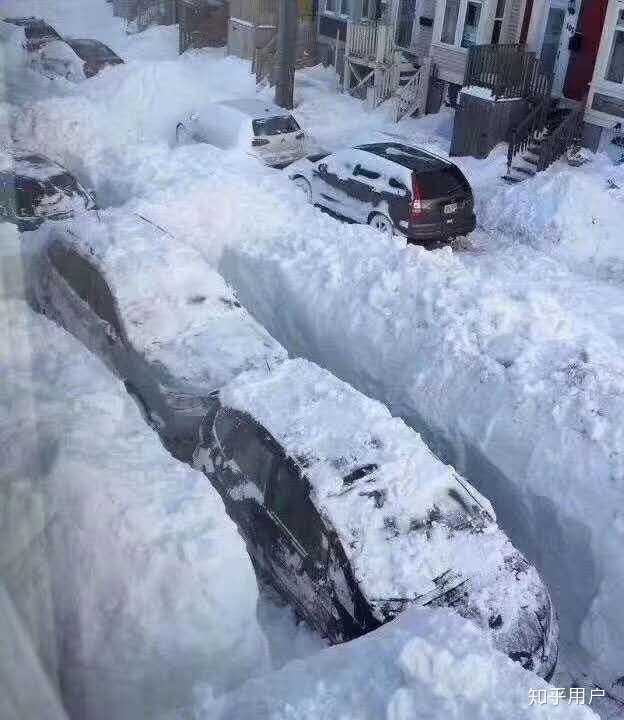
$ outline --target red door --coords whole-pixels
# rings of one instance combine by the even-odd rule
[[[592,78],[602,32],[608,0],[583,0],[577,27],[577,32],[572,41],[581,43],[578,49],[572,48],[569,61],[565,80],[564,91],[565,96],[572,99],[581,100],[587,91]]]

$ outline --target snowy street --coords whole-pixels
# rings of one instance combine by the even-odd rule
[[[124,388],[115,351],[86,336],[79,341],[26,303],[30,256],[48,237],[47,222],[34,234],[0,223],[0,322],[4,339],[0,360],[0,636],[12,637],[13,655],[0,651],[0,718],[30,720],[60,699],[55,718],[201,718],[207,720],[308,719],[547,718],[624,718],[624,404],[624,169],[599,152],[580,168],[560,160],[525,183],[504,184],[506,146],[499,144],[487,159],[453,158],[472,186],[477,227],[468,237],[433,250],[321,213],[290,180],[294,167],[271,169],[245,153],[204,143],[176,144],[176,125],[226,99],[272,99],[273,89],[257,86],[247,62],[212,47],[178,54],[177,26],[153,27],[131,36],[106,0],[0,0],[0,17],[37,15],[65,34],[101,40],[126,61],[80,83],[44,76],[29,66],[13,31],[0,30],[0,152],[12,145],[42,154],[71,172],[102,209],[79,249],[110,272],[117,307],[136,320],[131,338],[167,377],[183,377],[184,387],[167,387],[176,401],[190,388],[204,398],[242,372],[279,366],[287,355],[316,363],[416,430],[431,452],[433,476],[448,463],[492,504],[499,527],[543,579],[559,617],[559,661],[551,685],[504,657],[474,625],[446,610],[416,609],[356,640],[331,648],[276,598],[260,593],[243,538],[205,474],[170,456],[161,441],[168,418],[140,407]],[[385,104],[374,110],[338,91],[334,68],[317,65],[296,72],[294,118],[305,131],[308,150],[332,152],[361,143],[388,141],[410,144],[448,159],[454,110],[394,122]],[[611,695],[585,708],[569,702],[530,706],[529,690],[597,685]],[[28,699],[13,666],[17,662],[45,679]],[[145,219],[157,232],[134,231],[128,217]],[[215,324],[205,325],[205,313],[221,304]],[[322,382],[315,379],[308,391],[320,398]]]

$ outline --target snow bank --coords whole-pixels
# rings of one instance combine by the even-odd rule
[[[73,718],[150,718],[189,702],[195,683],[208,684],[216,694],[269,667],[266,646],[256,620],[256,581],[245,550],[216,493],[203,476],[169,457],[121,386],[79,343],[42,317],[34,316],[20,300],[2,304],[1,322],[5,341],[0,352],[0,577],[25,631],[51,682],[60,691]],[[19,666],[13,682],[30,688],[32,676],[30,667]],[[6,666],[8,646],[2,641],[0,669]],[[3,597],[1,622],[10,623]]]
[[[613,278],[621,283],[624,278],[624,246],[621,220],[624,210],[624,167],[615,167],[606,155],[593,156],[593,161],[583,167],[572,169],[562,161],[527,182],[498,188],[496,192],[481,196],[478,209],[480,222],[490,231],[505,234],[516,242],[525,242],[545,253],[563,261],[571,267],[602,277]],[[609,187],[608,179],[614,180],[616,187]]]
[[[558,705],[530,705],[530,690],[540,690],[548,698],[546,683],[495,651],[473,626],[447,611],[434,612],[418,610],[405,612],[399,619],[357,640],[327,649],[303,661],[292,662],[277,673],[247,683],[239,689],[216,700],[207,696],[195,711],[196,717],[207,720],[378,720],[413,720],[418,717],[433,720],[523,720],[573,718],[578,720],[596,717],[588,706],[569,704],[565,699]]]
[[[624,434],[624,363],[620,350],[622,293],[618,287],[583,279],[526,246],[492,248],[487,237],[476,235],[487,253],[455,253],[448,247],[432,253],[385,238],[364,227],[341,224],[309,207],[284,178],[261,170],[253,177],[224,162],[196,181],[192,198],[185,197],[186,186],[172,186],[137,205],[176,234],[214,258],[223,249],[219,269],[237,289],[242,302],[292,354],[306,356],[385,404],[419,430],[439,456],[451,463],[494,503],[500,523],[514,542],[542,572],[561,615],[563,637],[577,649],[581,646],[618,676],[624,663],[624,626],[619,598],[624,589],[622,504],[624,500]],[[199,197],[206,206],[219,207],[219,212],[194,226],[182,210],[186,201],[192,207]]]

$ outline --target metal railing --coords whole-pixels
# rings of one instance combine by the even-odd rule
[[[538,142],[545,129],[548,115],[551,105],[551,99],[549,95],[542,99],[526,117],[512,132],[508,143],[507,162],[507,174],[510,175],[513,161],[516,156],[521,152],[523,152],[534,143]]]
[[[502,44],[500,45],[475,45],[469,49],[464,80],[464,86],[476,86],[490,89],[494,98],[522,98],[535,99],[540,98],[550,91],[551,79],[541,71],[541,63],[534,53],[527,51],[523,45],[515,44]]]
[[[572,110],[556,128],[541,141],[539,148],[537,170],[542,171],[563,155],[572,146],[580,140],[581,128],[584,119],[587,97],[585,96],[579,106]]]
[[[345,52],[347,57],[357,58],[370,63],[389,63],[393,61],[394,46],[391,28],[387,24],[372,22],[361,22],[347,21]]]

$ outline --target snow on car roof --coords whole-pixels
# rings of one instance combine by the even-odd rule
[[[233,109],[239,113],[252,118],[285,117],[289,117],[292,113],[268,102],[264,102],[260,99],[250,98],[248,99],[244,98],[242,99],[235,99],[217,102],[217,104]]]
[[[451,164],[439,157],[422,149],[395,142],[381,142],[356,146],[356,149],[368,152],[396,163],[415,171],[425,171],[444,167],[448,167]]]
[[[500,569],[514,548],[495,523],[491,504],[453,470],[435,457],[417,434],[400,419],[392,417],[387,409],[314,364],[299,359],[287,361],[267,372],[266,368],[237,377],[219,392],[222,404],[249,414],[272,434],[290,456],[299,462],[311,484],[311,495],[321,513],[336,530],[361,586],[369,598],[411,598],[436,594],[436,580],[449,571],[460,571],[464,577],[481,577],[490,589],[502,581]],[[464,510],[483,524],[480,532],[468,532]],[[537,573],[533,572],[526,584],[539,583]],[[528,605],[535,598],[525,585]]]
[[[9,171],[14,174],[41,180],[47,179],[62,172],[68,172],[65,168],[59,164],[37,153],[23,149],[12,147],[0,147],[0,170],[5,171]]]
[[[97,40],[91,39],[69,38],[65,38],[66,41],[80,58],[84,60],[97,59],[121,59],[105,44]]]
[[[272,365],[286,357],[286,352],[253,318],[239,303],[232,289],[195,249],[171,236],[163,229],[136,215],[120,211],[100,212],[100,221],[95,217],[81,217],[72,223],[68,232],[60,235],[99,267],[114,295],[125,332],[134,348],[148,359],[164,366],[173,376],[205,391],[216,389],[240,372],[258,366]]]

